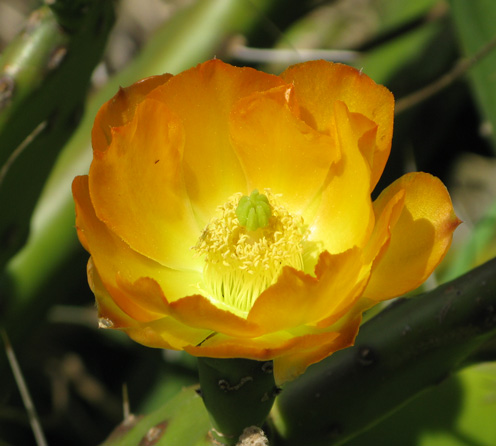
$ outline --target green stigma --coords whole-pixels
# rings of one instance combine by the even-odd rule
[[[249,231],[254,231],[258,229],[267,227],[272,213],[271,205],[269,203],[267,196],[259,193],[256,188],[249,196],[242,196],[236,209],[236,215],[241,226],[245,227]]]

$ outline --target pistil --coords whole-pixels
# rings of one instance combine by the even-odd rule
[[[194,248],[198,254],[204,256],[205,260],[203,275],[203,283],[199,285],[202,293],[217,306],[244,317],[248,314],[256,299],[263,291],[276,282],[282,270],[286,266],[303,269],[302,246],[306,236],[302,217],[289,212],[268,189],[262,195],[255,189],[248,197],[239,193],[230,198],[226,203],[218,208],[218,216],[207,225]]]

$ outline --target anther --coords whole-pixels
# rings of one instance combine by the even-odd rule
[[[284,267],[289,266],[299,270],[303,269],[302,249],[306,234],[301,216],[291,214],[285,207],[280,205],[274,195],[267,189],[263,195],[255,190],[248,196],[242,197],[241,193],[235,194],[223,205],[218,208],[216,217],[211,220],[200,236],[197,244],[194,248],[198,254],[205,256],[202,282],[199,286],[202,292],[217,305],[233,311],[241,317],[245,317],[260,294],[275,283]]]

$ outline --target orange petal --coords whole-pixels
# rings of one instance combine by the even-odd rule
[[[195,345],[200,343],[212,333],[207,330],[201,330],[193,328],[183,324],[171,317],[164,317],[157,320],[144,323],[138,321],[130,317],[121,310],[116,304],[101,280],[101,279],[90,258],[88,265],[88,276],[91,288],[95,295],[98,309],[99,317],[105,320],[105,324],[115,329],[120,329],[124,331],[135,341],[147,346],[152,347],[180,350],[185,346],[191,344]]]
[[[158,86],[167,82],[173,76],[169,74],[153,76],[141,80],[126,88],[120,88],[117,94],[103,105],[97,113],[92,131],[92,145],[95,150],[105,151],[112,139],[112,135],[111,131],[112,127],[119,127],[131,120],[134,115],[135,108],[149,92]]]
[[[355,127],[352,123],[353,119],[344,103],[338,101],[334,103],[334,113],[331,127],[331,131],[339,145],[341,153],[341,160],[335,165],[331,167],[327,185],[322,194],[321,200],[310,228],[310,240],[324,243],[324,248],[331,253],[337,253],[345,251],[354,246],[363,246],[368,239],[373,228],[374,218],[370,194],[370,168],[359,147],[359,141],[362,135],[355,132]]]
[[[367,160],[369,167],[372,171],[374,161],[374,157],[376,149],[377,125],[372,121],[359,113],[349,113],[349,120],[354,133],[357,135],[361,135],[358,139],[358,147],[363,157]],[[375,182],[370,188],[371,192],[375,184]]]
[[[282,79],[289,83],[294,83],[298,102],[301,108],[301,117],[312,127],[322,132],[327,132],[333,113],[333,102],[338,101],[344,102],[352,113],[360,113],[377,124],[376,149],[373,158],[371,177],[371,190],[375,186],[381,175],[390,153],[393,125],[394,99],[391,93],[384,87],[376,84],[367,76],[360,71],[346,65],[336,64],[320,60],[294,65],[281,74]]]
[[[343,326],[336,337],[331,337],[325,342],[315,345],[308,349],[299,349],[278,357],[274,358],[274,376],[277,386],[289,381],[295,379],[305,371],[309,365],[316,363],[329,356],[334,352],[353,345],[355,338],[358,333],[361,320],[361,314]]]
[[[325,321],[324,325],[319,323],[318,326],[323,328],[332,324],[344,314],[357,300],[366,284],[369,270],[362,268],[361,252],[356,248],[337,255],[330,255],[327,251],[321,254],[316,270],[316,278],[295,270],[289,267],[284,268],[282,273],[277,282],[262,293],[254,304],[248,316],[247,320],[265,328],[267,333],[294,328],[303,325],[316,324],[320,321]]]
[[[340,333],[332,332],[310,332],[310,331],[300,336],[296,336],[288,332],[278,332],[256,338],[235,338],[227,336],[223,334],[215,334],[204,341],[201,345],[185,347],[185,351],[195,356],[225,358],[236,357],[263,361],[272,359],[285,354],[303,349],[306,350],[334,339],[338,337]]]
[[[159,101],[148,99],[137,105],[133,120],[121,127],[117,127],[112,130],[113,139],[108,149],[102,152],[95,149],[89,175],[90,195],[98,218],[135,250],[168,267],[179,269],[200,269],[200,258],[194,258],[192,248],[196,243],[201,231],[197,225],[184,188],[181,164],[184,135],[180,121]]]
[[[211,334],[209,331],[196,329],[183,324],[171,317],[167,317],[128,328],[124,330],[133,340],[148,347],[178,350],[183,350],[186,346],[199,344]]]
[[[87,265],[87,272],[88,282],[91,290],[95,296],[99,318],[104,319],[104,326],[110,326],[117,329],[129,327],[137,324],[137,321],[128,315],[115,303],[105,287],[91,257],[89,258]]]
[[[375,300],[382,300],[398,296],[415,288],[425,281],[442,259],[450,246],[453,232],[461,221],[456,216],[447,190],[439,179],[429,174],[423,173],[411,173],[401,177],[383,191],[374,204],[377,213],[386,208],[400,190],[405,190],[404,206],[398,220],[391,228],[391,240],[383,256],[374,265],[370,281],[364,293],[365,297]]]
[[[158,319],[148,321],[144,321],[140,325],[140,329],[144,331],[140,334],[137,326],[135,334],[127,333],[135,339],[138,335],[142,339],[139,342],[148,346],[164,348],[161,344],[165,341],[173,345],[174,349],[181,349],[186,345],[191,344],[195,345],[201,342],[212,334],[212,330],[201,327],[195,327],[176,318],[167,301],[161,288],[156,281],[147,277],[139,279],[133,283],[117,279],[119,288],[117,292],[128,295],[130,300],[137,303],[141,300],[152,300],[161,299],[167,306],[167,314]],[[116,290],[111,290],[110,292],[115,302]]]
[[[295,116],[290,103],[293,92],[292,86],[284,85],[268,91],[258,92],[237,102],[231,114],[230,126],[232,143],[239,157],[249,184],[249,190],[270,188],[274,194],[282,194],[284,205],[299,212],[304,209],[315,196],[323,184],[331,164],[339,159],[339,151],[331,138],[314,130]]]
[[[134,296],[124,292],[119,285],[119,281],[134,282],[142,277],[153,277],[159,284],[164,293],[170,301],[196,292],[196,285],[201,278],[201,273],[194,271],[179,271],[164,267],[150,259],[143,256],[131,249],[99,220],[96,216],[89,195],[87,175],[74,178],[73,187],[73,193],[76,206],[76,225],[79,236],[85,240],[86,247],[92,255],[92,259],[107,289],[121,290],[114,295],[117,304],[133,318],[141,320],[150,320],[160,318],[167,312],[167,308],[160,296],[148,296],[144,298],[138,294]]]
[[[186,324],[199,328],[207,329],[225,334],[229,336],[249,337],[258,336],[263,333],[257,325],[240,317],[228,311],[217,308],[207,299],[200,295],[195,295],[186,297],[171,303],[170,308],[170,313],[179,320]]]
[[[370,238],[364,250],[363,258],[364,264],[368,265],[372,262],[378,262],[388,247],[391,235],[391,229],[396,223],[403,209],[405,201],[405,189],[400,189],[387,201],[383,200],[374,202],[375,225]]]
[[[124,331],[134,340],[148,347],[165,348],[176,350],[182,350],[184,346],[191,344],[195,345],[200,343],[210,335],[211,331],[198,329],[190,327],[178,321],[171,317],[165,317],[156,320],[143,323],[136,320],[130,317],[119,308],[105,287],[98,273],[90,261],[88,264],[88,276],[91,288],[95,295],[98,308],[98,313],[99,317],[105,319],[105,323],[110,327]]]
[[[168,301],[161,288],[155,280],[149,277],[143,277],[137,280],[133,283],[124,280],[117,276],[117,284],[119,289],[111,292],[114,299],[120,303],[122,299],[118,299],[114,296],[124,296],[135,304],[141,300],[150,301],[161,301],[165,304],[166,308],[163,313],[169,315],[185,325],[200,329],[209,333],[214,331],[222,333],[229,336],[250,337],[255,337],[264,333],[257,325],[242,318],[228,311],[216,307],[206,298],[200,295],[193,295],[187,296],[172,302]]]
[[[247,190],[246,180],[237,156],[231,146],[229,135],[229,114],[234,103],[241,98],[254,92],[266,90],[284,84],[280,78],[248,68],[237,68],[214,59],[179,74],[162,86],[154,90],[150,95],[162,101],[180,120],[187,136],[184,149],[184,172],[186,188],[201,226],[206,225],[217,207],[225,203],[229,197],[235,193]]]

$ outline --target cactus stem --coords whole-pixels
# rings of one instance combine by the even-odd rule
[[[212,427],[210,434],[214,444],[229,446],[238,444],[238,440],[246,428],[252,426],[261,427],[272,407],[278,389],[275,385],[271,361],[262,362],[245,359],[230,359],[198,358],[201,390],[201,395],[211,419]]]

